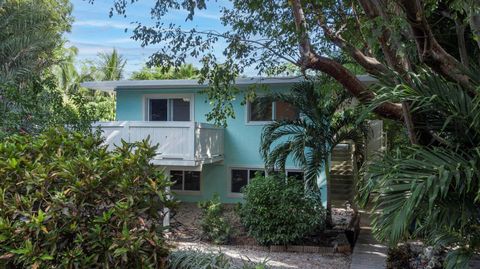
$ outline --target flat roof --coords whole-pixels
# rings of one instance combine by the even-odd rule
[[[205,84],[199,84],[197,79],[174,79],[172,80],[130,80],[108,81],[93,81],[81,83],[81,86],[86,88],[104,91],[112,91],[123,88],[130,89],[162,89],[169,88],[167,89],[180,88],[205,88],[209,85]],[[257,77],[239,78],[235,80],[235,85],[242,86],[256,84],[262,84],[277,85],[297,83],[304,81],[303,77],[295,76],[297,77]],[[369,84],[374,82],[377,80],[369,75],[357,75],[357,78],[362,82]]]

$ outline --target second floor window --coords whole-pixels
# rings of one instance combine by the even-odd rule
[[[190,121],[190,100],[183,98],[170,98],[160,99],[154,98],[156,99],[148,99],[148,121]]]
[[[247,118],[248,122],[267,122],[279,120],[293,120],[298,118],[299,114],[298,109],[287,103],[279,101],[274,102],[266,104],[258,101],[258,99],[252,102],[248,103],[247,110],[248,108],[248,113]]]

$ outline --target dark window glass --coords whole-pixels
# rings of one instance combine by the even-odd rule
[[[184,101],[184,99],[172,99],[173,111],[173,121],[190,121],[190,102],[188,101]]]
[[[272,119],[272,103],[267,104],[259,102],[260,101],[256,100],[250,103],[250,121],[271,121]]]
[[[171,186],[171,189],[174,190],[182,190],[183,172],[184,171],[176,171],[172,170],[171,172],[170,170],[170,180],[173,182],[175,182],[173,186]]]
[[[287,173],[287,177],[291,177],[296,179],[300,181],[303,181],[304,179],[304,174],[303,172],[295,171],[288,171]]]
[[[234,169],[230,172],[232,172],[231,185],[231,192],[236,193],[240,193],[242,188],[248,184],[248,170],[242,170]]]
[[[200,191],[200,172],[196,171],[185,171],[184,178],[184,190],[187,191]]]
[[[255,178],[258,172],[263,178],[265,176],[265,172],[262,170],[249,170],[249,179],[251,180]]]
[[[149,120],[152,121],[167,121],[168,112],[168,100],[166,99],[150,99],[149,102]]]
[[[290,104],[285,102],[277,101],[275,104],[275,120],[293,120],[298,119],[299,115],[298,109],[293,106]]]

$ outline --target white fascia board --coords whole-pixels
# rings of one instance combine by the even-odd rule
[[[182,88],[193,88],[201,90],[207,87],[207,84],[199,84],[197,80],[122,80],[118,81],[94,81],[81,83],[81,86],[86,88],[104,91],[113,91],[117,89],[160,89],[169,88],[167,89]],[[235,84],[238,86],[246,86],[256,84],[279,85],[285,85],[304,81],[304,77],[260,77],[240,78],[236,79]],[[362,82],[368,85],[375,82],[376,79],[367,75],[360,75],[356,77]]]

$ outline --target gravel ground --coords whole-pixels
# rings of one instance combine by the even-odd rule
[[[221,252],[236,262],[240,264],[244,261],[259,262],[267,261],[269,268],[276,269],[298,268],[299,269],[346,269],[350,268],[351,257],[343,254],[324,254],[304,253],[282,252],[269,252],[243,248],[232,246],[217,246],[200,242],[172,242],[179,249],[195,249],[207,252]]]
[[[195,249],[207,252],[221,252],[228,256],[240,264],[244,261],[261,262],[267,261],[269,268],[287,268],[310,269],[330,268],[333,269],[349,269],[351,260],[351,255],[337,254],[295,253],[293,252],[273,252],[263,251],[242,246],[229,245],[219,246],[211,244],[201,241],[201,233],[199,225],[201,213],[196,204],[192,203],[182,203],[171,222],[173,233],[171,239],[171,243],[179,249]],[[234,212],[234,206],[230,205],[225,207],[225,213],[227,218],[232,225],[236,235],[235,243],[246,243],[245,232],[239,222],[238,217]],[[334,211],[333,217],[335,226],[343,226],[349,222],[351,213],[350,210],[339,209]]]

